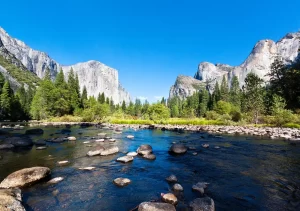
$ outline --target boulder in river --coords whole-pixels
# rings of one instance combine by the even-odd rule
[[[209,197],[206,197],[202,198],[197,198],[190,202],[189,205],[189,206],[192,210],[193,211],[215,211],[215,207],[213,199],[212,199]]]
[[[131,180],[127,178],[116,178],[113,182],[114,184],[120,187],[123,187],[129,185],[131,182]]]
[[[102,154],[100,153],[103,152],[105,148],[101,146],[98,146],[97,149],[98,150],[94,150],[88,151],[87,156],[94,156]]]
[[[45,167],[34,167],[30,168],[25,168],[12,173],[13,174],[8,175],[0,184],[0,188],[7,188],[22,187],[28,185],[29,185],[42,179],[50,175],[51,172],[49,168]]]
[[[0,144],[0,150],[11,149],[15,147],[14,145],[10,144]]]
[[[18,188],[12,188],[8,189],[0,189],[0,210],[3,211],[25,211],[25,209],[22,204],[21,194],[21,190]]]
[[[34,128],[36,129],[30,129],[26,130],[25,134],[30,135],[42,135],[44,133],[43,129],[39,128]]]
[[[127,156],[131,156],[134,157],[138,155],[138,153],[136,152],[129,152],[128,151]]]
[[[181,144],[174,144],[170,147],[169,152],[176,154],[182,154],[186,153],[187,149],[187,147],[185,145]]]
[[[57,177],[55,178],[54,178],[47,182],[49,184],[56,184],[62,181],[63,180],[65,179],[62,177]]]
[[[124,157],[119,157],[117,160],[117,161],[125,163],[133,161],[134,158],[131,156],[122,156]]]
[[[176,211],[175,206],[171,204],[167,203],[153,202],[144,202],[140,204],[138,208],[138,211]]]
[[[209,144],[202,144],[202,147],[205,148],[209,148]]]
[[[142,156],[144,158],[148,160],[155,160],[156,158],[157,157],[153,154],[146,154]]]
[[[209,183],[203,182],[198,182],[198,183],[192,186],[192,188],[194,191],[198,191],[199,192],[203,195],[206,188],[208,187]]]
[[[54,138],[47,140],[48,142],[57,143],[61,143],[69,140],[65,137],[57,137],[59,138]]]
[[[128,140],[129,139],[133,139],[135,137],[132,135],[127,135]]]
[[[100,155],[105,156],[117,153],[119,152],[119,148],[116,146],[112,147],[109,147],[104,149],[100,154]]]
[[[76,141],[76,137],[72,136],[71,136],[67,138],[69,142],[70,141]]]
[[[171,175],[165,179],[167,180],[167,181],[171,183],[173,182],[177,182],[178,180],[176,176],[172,174],[173,175]]]
[[[183,191],[183,187],[179,184],[177,183],[173,185],[172,188],[174,191]]]
[[[141,155],[147,155],[152,153],[152,151],[153,151],[151,146],[147,144],[143,144],[145,145],[141,145],[137,150],[137,153]]]
[[[81,170],[85,170],[90,171],[96,169],[96,167],[89,166],[91,167],[81,167],[77,169]]]
[[[162,201],[163,201],[170,204],[175,205],[178,203],[178,199],[177,198],[174,194],[170,193],[164,194],[162,192],[161,197],[162,195]]]
[[[28,147],[33,145],[33,142],[31,138],[25,135],[21,135],[23,136],[9,137],[4,140],[4,143],[9,144],[11,144],[15,146],[16,147]]]
[[[39,140],[34,143],[36,146],[42,146],[46,145],[46,141],[42,140]]]

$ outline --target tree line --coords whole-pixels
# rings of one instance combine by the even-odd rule
[[[113,99],[103,93],[99,93],[97,97],[91,96],[89,97],[85,86],[81,92],[77,74],[71,69],[66,79],[61,69],[53,82],[51,79],[50,72],[48,70],[45,76],[39,83],[37,87],[25,87],[23,86],[14,93],[11,88],[9,82],[0,74],[0,119],[5,120],[27,120],[31,119],[44,120],[53,117],[58,117],[69,115],[81,117],[83,121],[103,121],[106,117],[154,120],[168,119],[170,117],[188,118],[201,117],[208,119],[221,121],[230,124],[230,122],[259,123],[268,123],[280,126],[288,122],[294,121],[298,116],[294,114],[300,113],[300,87],[298,84],[300,80],[300,62],[287,66],[279,59],[275,59],[268,76],[270,78],[269,82],[265,82],[255,74],[251,72],[245,78],[244,84],[241,89],[237,76],[233,76],[229,85],[224,75],[220,84],[216,81],[213,91],[209,91],[208,87],[204,87],[185,99],[180,99],[178,96],[167,100],[163,98],[160,102],[150,104],[147,100],[142,103],[140,99],[136,99],[135,102],[115,104]]]

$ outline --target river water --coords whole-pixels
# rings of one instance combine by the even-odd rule
[[[176,210],[187,210],[188,203],[194,199],[200,197],[199,193],[192,191],[191,187],[198,182],[210,182],[205,194],[214,200],[217,210],[300,210],[300,146],[291,145],[283,141],[241,136],[216,136],[205,133],[177,132],[154,130],[137,130],[125,129],[122,134],[116,134],[111,130],[94,127],[82,128],[74,125],[68,135],[77,137],[77,142],[47,143],[48,148],[44,150],[36,150],[35,146],[29,149],[21,149],[10,151],[5,150],[0,151],[0,155],[4,158],[0,159],[0,180],[4,179],[8,174],[23,168],[37,166],[45,166],[51,169],[51,177],[64,177],[63,181],[54,185],[47,185],[46,182],[41,182],[30,187],[23,189],[23,201],[27,210],[87,210],[116,211],[131,210],[143,201],[160,200],[160,193],[172,192],[171,187],[164,179],[174,173],[185,190],[178,195],[179,203]],[[117,145],[121,151],[116,155],[88,157],[85,156],[88,151],[94,149],[100,143],[93,143],[93,137],[102,132],[106,132],[109,136],[117,139],[116,143],[105,143],[104,145]],[[150,144],[157,158],[153,162],[136,156],[133,162],[125,164],[116,162],[117,158],[122,156],[127,152],[136,150],[140,144]],[[40,140],[63,136],[60,131],[66,127],[46,127],[42,136],[31,136],[33,140]],[[168,150],[173,142],[182,143],[191,148],[187,153],[181,156],[169,155]],[[125,177],[130,179],[132,183],[122,188],[115,186],[112,181],[118,177]],[[82,171],[77,168],[91,166],[97,167],[92,171]],[[56,161],[69,160],[70,164],[63,166],[58,166]],[[211,144],[209,148],[202,148],[203,143]],[[126,135],[134,135],[135,139],[127,139]],[[82,142],[91,141],[90,146]],[[17,131],[14,133],[24,133],[24,131]],[[217,145],[220,149],[214,149]],[[197,155],[192,154],[197,151]]]

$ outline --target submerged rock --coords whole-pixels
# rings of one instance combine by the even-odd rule
[[[205,197],[203,198],[198,198],[194,199],[191,203],[190,201],[189,207],[193,210],[191,211],[215,211],[215,207],[213,199],[209,198],[210,197]]]
[[[151,202],[144,202],[140,204],[138,208],[138,211],[176,211],[175,206],[171,204],[167,203]]]
[[[198,191],[199,192],[203,195],[206,188],[208,187],[209,183],[203,182],[198,182],[198,183],[192,186],[192,188],[194,191]]]
[[[36,147],[36,150],[43,150],[47,148],[46,146],[39,146],[41,147]]]
[[[124,156],[119,158],[118,157],[117,161],[125,163],[133,161],[134,158],[131,156]]]
[[[151,146],[147,144],[143,144],[145,145],[141,145],[137,150],[137,153],[141,155],[147,155],[152,153],[152,151],[153,151]]]
[[[182,154],[186,153],[187,149],[187,147],[182,144],[174,144],[170,147],[169,152],[177,154]]]
[[[173,175],[171,175],[165,179],[167,180],[167,181],[171,183],[173,182],[177,182],[178,180],[176,176],[172,174]]]
[[[27,136],[20,136],[18,137],[10,137],[5,139],[4,142],[6,144],[11,144],[15,146],[16,147],[28,147],[33,145],[33,142],[31,138]]]
[[[57,137],[59,138],[54,138],[47,140],[47,142],[60,143],[67,141],[69,140],[65,137]]]
[[[0,188],[7,188],[22,187],[28,185],[29,185],[46,177],[50,175],[51,172],[49,168],[45,167],[34,167],[30,168],[25,168],[18,171],[14,172],[6,177],[0,184]]]
[[[25,209],[22,204],[21,194],[21,190],[18,188],[13,188],[9,189],[0,189],[0,210],[3,211],[25,211]]]
[[[41,146],[46,145],[46,141],[43,140],[39,140],[34,143],[36,146]]]
[[[170,193],[164,194],[162,192],[161,197],[162,195],[162,200],[167,203],[174,205],[176,205],[178,202],[177,198],[174,194]]]
[[[25,134],[32,135],[40,135],[44,133],[43,129],[37,128],[33,129],[30,129],[26,130]]]
[[[11,149],[15,147],[14,145],[10,144],[0,144],[0,150],[9,149]]]
[[[65,179],[62,177],[57,177],[55,178],[54,178],[47,182],[49,184],[55,184],[60,182]]]
[[[127,178],[116,178],[113,182],[114,184],[120,187],[123,187],[129,185],[131,182],[131,180]]]

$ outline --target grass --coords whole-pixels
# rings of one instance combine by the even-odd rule
[[[30,86],[36,86],[40,81],[41,80],[38,76],[31,72],[22,70],[9,62],[10,61],[6,59],[2,56],[0,56],[0,65],[6,69],[12,77],[16,79],[19,83],[24,84],[24,83]]]
[[[66,116],[56,117],[52,117],[44,121],[49,122],[82,122],[83,120],[83,118],[81,117],[69,115],[64,115]]]

